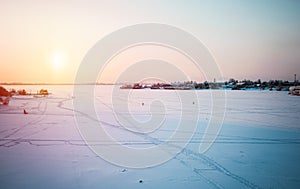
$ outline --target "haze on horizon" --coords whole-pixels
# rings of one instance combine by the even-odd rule
[[[213,55],[225,79],[233,78],[238,79],[264,80],[279,79],[292,81],[295,73],[300,78],[300,1],[262,0],[244,1],[240,0],[224,1],[174,1],[170,0],[162,1],[139,0],[125,1],[118,0],[108,1],[30,1],[2,0],[0,4],[0,23],[1,27],[0,34],[0,49],[1,53],[0,60],[0,82],[59,83],[73,83],[78,68],[87,51],[100,39],[114,31],[124,27],[141,23],[162,23],[178,27],[194,35],[207,46]],[[191,75],[191,80],[204,81],[204,77],[197,75]],[[166,72],[165,77],[176,80],[176,75]],[[128,76],[127,81],[135,78]],[[105,82],[111,82],[108,76]]]

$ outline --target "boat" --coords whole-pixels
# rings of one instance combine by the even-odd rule
[[[293,95],[300,96],[300,86],[292,86],[294,87],[290,87],[289,90],[289,94]]]

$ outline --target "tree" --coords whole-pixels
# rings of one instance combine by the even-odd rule
[[[257,82],[257,84],[261,84],[261,79],[258,79]]]

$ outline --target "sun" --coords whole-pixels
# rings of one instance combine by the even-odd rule
[[[66,62],[66,58],[65,54],[61,51],[60,50],[56,50],[53,54],[52,61],[53,68],[56,70],[60,70],[63,69],[64,65],[65,67]]]

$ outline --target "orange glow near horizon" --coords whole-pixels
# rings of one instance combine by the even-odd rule
[[[62,50],[57,49],[50,51],[41,51],[37,53],[31,52],[21,52],[16,56],[11,55],[0,62],[6,62],[5,69],[0,69],[0,82],[7,82],[14,83],[12,82],[29,83],[65,83],[69,82],[72,83],[72,72],[77,69],[77,65],[71,66],[69,63],[68,55]],[[6,54],[7,56],[10,54]]]

